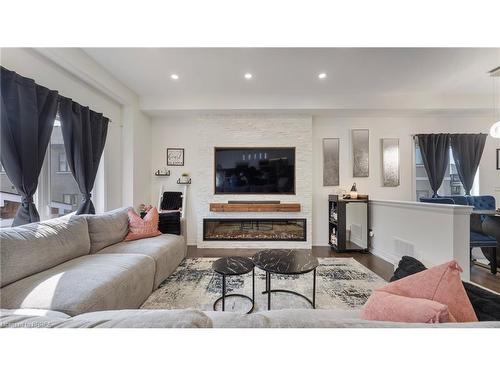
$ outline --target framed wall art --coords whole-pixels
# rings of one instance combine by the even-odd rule
[[[167,166],[184,166],[184,148],[167,148]]]
[[[381,138],[382,158],[382,171],[383,187],[395,187],[400,185],[400,171],[399,148],[399,138]]]
[[[369,177],[369,129],[352,129],[352,141],[353,163],[353,177]]]
[[[339,186],[339,152],[340,138],[323,138],[323,186]]]

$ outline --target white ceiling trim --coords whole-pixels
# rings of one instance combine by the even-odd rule
[[[127,87],[117,79],[107,72],[101,65],[97,63],[79,48],[33,48],[36,52],[64,70],[121,105],[130,105],[137,104],[139,99],[136,93]]]

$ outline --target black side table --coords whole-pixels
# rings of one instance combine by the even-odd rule
[[[292,250],[270,249],[268,250],[263,250],[254,255],[252,260],[255,265],[266,272],[266,288],[263,294],[267,294],[268,300],[268,310],[271,310],[271,293],[279,292],[293,294],[301,297],[310,303],[314,310],[316,307],[316,269],[319,265],[318,259],[309,252],[302,250]],[[271,289],[271,274],[286,275],[298,275],[303,274],[313,272],[313,285],[312,300],[302,294],[291,290],[283,289]]]
[[[219,301],[222,300],[222,311],[225,311],[225,298],[235,296],[245,298],[251,301],[252,305],[250,309],[247,313],[248,314],[252,312],[254,308],[255,298],[255,276],[254,263],[249,258],[241,257],[226,257],[216,260],[212,265],[212,269],[218,274],[222,275],[222,296],[215,301],[213,305],[213,310],[216,311],[216,306]],[[244,274],[252,272],[252,298],[246,295],[233,293],[234,294],[226,294],[226,276],[235,276]]]

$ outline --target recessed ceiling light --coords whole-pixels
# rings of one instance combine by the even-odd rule
[[[178,80],[179,78],[180,77],[176,74],[171,74],[171,76],[170,76],[172,80]]]
[[[327,74],[325,73],[320,73],[319,75],[318,73],[318,78],[321,79],[325,79],[327,76]]]
[[[244,78],[248,80],[252,79],[252,74],[250,73],[245,73]]]

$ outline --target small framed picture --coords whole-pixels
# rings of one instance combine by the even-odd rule
[[[496,149],[496,169],[499,170],[500,170],[500,148],[498,149]]]
[[[167,148],[167,166],[184,166],[184,148]]]

